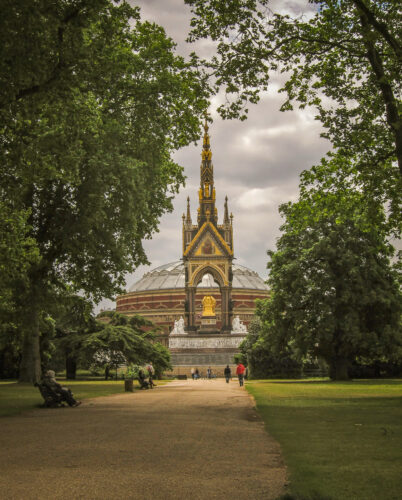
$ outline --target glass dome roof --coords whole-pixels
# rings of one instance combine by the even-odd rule
[[[129,292],[166,289],[184,289],[185,285],[185,276],[184,265],[182,261],[176,261],[156,268],[148,272],[138,281],[130,287]],[[263,280],[256,272],[238,264],[232,264],[233,274],[232,289],[239,289],[269,290],[269,287],[265,284]],[[218,285],[210,274],[205,274],[199,286],[201,288],[218,288]]]

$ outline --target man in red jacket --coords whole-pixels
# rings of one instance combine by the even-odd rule
[[[243,385],[244,380],[244,376],[245,368],[243,364],[239,362],[236,369],[236,373],[238,376],[240,387],[244,386]]]

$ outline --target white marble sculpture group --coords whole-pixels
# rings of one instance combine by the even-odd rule
[[[247,329],[246,325],[243,324],[238,315],[233,318],[232,326],[232,330],[231,333],[234,334],[243,334],[247,333]]]
[[[184,320],[181,316],[179,320],[175,320],[173,329],[172,330],[170,334],[173,335],[177,335],[184,334],[186,333],[184,329]]]
[[[232,329],[231,333],[234,334],[246,334],[247,332],[247,328],[240,319],[238,315],[233,318]],[[181,335],[186,334],[185,330],[184,329],[184,320],[181,316],[179,320],[175,320],[173,329],[170,333],[170,335]]]

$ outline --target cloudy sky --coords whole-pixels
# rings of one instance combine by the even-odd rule
[[[277,92],[281,85],[281,76],[274,76],[270,81],[272,86],[257,105],[250,105],[249,118],[244,122],[222,120],[215,111],[220,96],[211,104],[210,113],[213,121],[209,129],[214,168],[219,223],[222,221],[224,197],[229,197],[229,209],[234,214],[234,246],[236,261],[258,272],[262,278],[266,278],[267,249],[274,249],[276,240],[280,234],[281,219],[277,211],[280,204],[297,198],[299,177],[302,170],[310,168],[330,149],[329,143],[320,137],[321,126],[314,118],[312,110],[294,111],[283,113],[278,110],[285,97]],[[145,247],[151,266],[142,266],[132,275],[127,276],[127,289],[146,272],[158,266],[181,259],[181,242],[182,214],[185,210],[187,196],[190,196],[193,221],[196,221],[196,210],[198,203],[199,171],[202,140],[196,145],[189,146],[175,153],[175,160],[184,167],[187,178],[186,185],[174,201],[174,211],[162,218],[159,231],[151,241],[145,241]],[[195,48],[201,55],[210,54],[213,47],[207,40],[188,47],[185,41],[189,29],[190,11],[182,0],[130,0],[131,4],[140,6],[143,18],[160,24],[177,44],[177,52],[185,56]],[[280,10],[296,15],[309,15],[311,8],[306,1],[276,0]],[[103,307],[113,304],[104,302]]]

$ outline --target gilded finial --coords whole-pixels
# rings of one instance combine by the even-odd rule
[[[206,111],[204,116],[205,118],[204,125],[204,129],[205,133],[208,133],[209,128],[208,125],[207,120],[208,114]]]
[[[208,132],[209,130],[209,128],[207,120],[207,113],[205,113],[204,130],[204,136],[203,143],[204,149],[209,149],[210,144]]]

